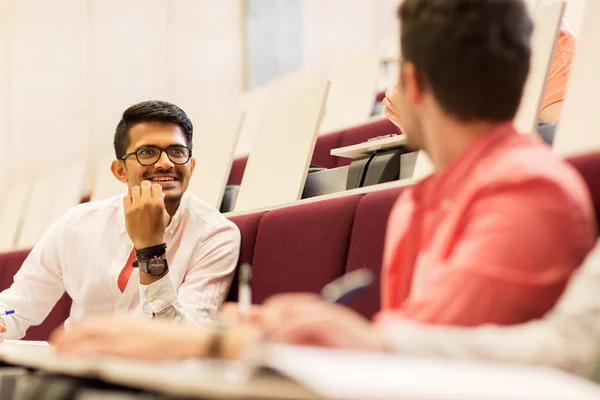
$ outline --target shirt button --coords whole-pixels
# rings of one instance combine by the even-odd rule
[[[155,297],[150,297],[149,300],[150,302],[154,302],[155,301]]]
[[[113,280],[117,279],[116,278],[116,275],[112,275],[111,278]]]
[[[126,307],[122,304],[119,304],[118,307],[119,309],[123,309]]]

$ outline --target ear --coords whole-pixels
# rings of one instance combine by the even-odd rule
[[[195,168],[196,161],[195,158],[192,157],[189,161],[190,165],[190,175],[194,173],[193,172]]]
[[[425,91],[424,88],[424,83],[421,78],[414,64],[410,62],[406,62],[402,67],[402,77],[405,88],[406,95],[410,102],[414,104],[420,103],[423,99]]]
[[[113,160],[111,166],[111,171],[117,180],[123,183],[128,183],[128,179],[125,167],[124,162],[123,162],[119,160]]]

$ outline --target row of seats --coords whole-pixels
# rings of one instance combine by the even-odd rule
[[[380,119],[362,125],[327,134],[318,137],[316,142],[315,147],[311,161],[311,165],[330,169],[343,166],[349,165],[352,160],[347,158],[334,157],[330,153],[332,149],[349,146],[365,142],[369,139],[375,137],[390,134],[396,134],[399,132],[398,128],[386,119]],[[248,158],[248,156],[234,159],[228,181],[229,184],[238,185],[241,183]]]
[[[349,305],[369,319],[380,307],[379,279],[382,260],[383,246],[388,214],[403,188],[391,189],[337,198],[277,209],[272,211],[253,213],[230,217],[240,230],[242,238],[239,263],[250,263],[253,267],[253,303],[261,303],[273,294],[288,292],[319,292],[324,285],[345,273],[366,267],[374,272],[377,282],[370,291]],[[600,216],[600,152],[576,157],[569,160],[581,173],[591,190],[597,215]],[[28,331],[26,338],[32,340],[46,340],[50,332],[64,321],[69,316],[70,300],[65,294],[43,324]],[[27,255],[28,251],[0,254],[0,290],[9,287],[15,274]],[[237,276],[227,300],[237,301]]]

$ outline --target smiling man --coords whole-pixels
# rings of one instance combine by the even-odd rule
[[[218,211],[186,191],[195,165],[192,155],[193,125],[183,110],[172,104],[160,101],[148,101],[131,106],[124,113],[114,136],[115,159],[111,166],[112,173],[121,182],[127,185],[128,192],[102,201],[83,204],[71,209],[52,226],[34,248],[15,277],[13,285],[0,294],[0,308],[15,309],[15,313],[0,323],[3,338],[22,338],[28,327],[42,322],[66,290],[73,300],[69,321],[95,314],[132,313],[149,318],[161,318],[195,323],[212,319],[227,294],[238,258],[240,237],[237,227],[221,215]]]

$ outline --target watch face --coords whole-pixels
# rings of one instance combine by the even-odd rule
[[[148,270],[150,274],[155,275],[159,275],[165,272],[167,265],[165,260],[161,258],[153,258],[148,261]]]

